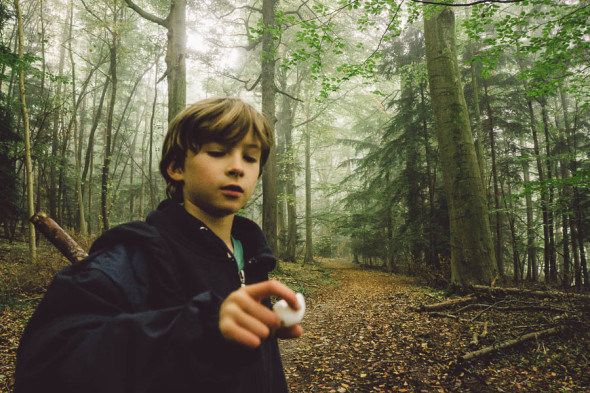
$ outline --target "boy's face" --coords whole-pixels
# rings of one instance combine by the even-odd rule
[[[258,177],[260,169],[261,145],[251,130],[245,137],[234,146],[230,147],[217,143],[212,142],[203,144],[198,153],[188,151],[184,164],[184,168],[174,168],[173,163],[168,169],[169,174],[175,181],[184,181],[183,190],[185,209],[194,216],[204,221],[209,217],[219,218],[237,213],[247,202],[253,193]]]

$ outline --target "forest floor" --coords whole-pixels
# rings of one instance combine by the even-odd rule
[[[535,330],[552,318],[537,311],[512,313],[489,311],[478,317],[479,323],[468,323],[480,311],[476,310],[471,317],[461,314],[467,322],[435,317],[415,311],[422,304],[435,302],[432,294],[441,295],[418,284],[410,278],[361,269],[354,265],[333,261],[325,261],[322,266],[331,272],[336,285],[326,286],[306,298],[307,310],[303,323],[304,333],[301,339],[281,341],[281,351],[291,393],[316,392],[337,393],[358,392],[590,392],[590,334],[588,330],[571,329],[560,335],[537,340],[468,362],[460,363],[458,357],[467,352]],[[476,347],[471,343],[474,331],[482,329],[485,320],[488,334]]]
[[[314,266],[284,263],[273,276],[306,295],[307,312],[303,322],[304,334],[300,339],[280,341],[282,357],[291,393],[406,392],[590,392],[590,331],[573,327],[559,335],[536,340],[468,362],[457,362],[458,357],[466,352],[545,327],[552,323],[554,315],[537,311],[507,313],[490,309],[483,313],[479,310],[461,314],[462,321],[438,317],[416,311],[421,305],[443,300],[445,294],[427,287],[411,278],[363,269],[343,262],[322,259]],[[38,288],[24,280],[17,280],[17,271],[10,268],[5,254],[0,256],[0,284],[20,285],[19,291],[5,294],[6,286],[0,289],[0,393],[12,392],[16,348],[26,322],[40,300],[40,293],[24,289]],[[51,262],[50,266],[45,265],[46,284],[59,263]],[[470,344],[475,331],[481,334],[479,344]],[[15,266],[25,266],[17,258]],[[9,258],[14,262],[14,251]],[[482,334],[482,329],[487,329],[487,335]]]

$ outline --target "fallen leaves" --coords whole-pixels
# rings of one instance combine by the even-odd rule
[[[27,321],[32,314],[38,301],[30,302],[13,299],[11,304],[0,304],[0,393],[5,393],[12,392],[12,388],[14,383],[14,371],[16,356],[16,351],[18,347],[19,341]]]
[[[456,361],[458,355],[468,350],[474,331],[478,332],[479,340],[486,344],[502,339],[511,334],[511,326],[525,325],[532,321],[522,320],[507,320],[500,310],[495,317],[493,309],[478,317],[479,321],[473,322],[439,318],[414,312],[425,299],[419,288],[407,278],[371,271],[365,271],[332,262],[337,286],[324,287],[314,295],[303,323],[305,333],[301,339],[282,341],[280,345],[291,393],[325,392],[482,392],[566,391],[583,392],[589,386],[590,362],[576,363],[577,369],[568,365],[567,360],[580,359],[558,338],[539,340],[539,349],[525,353],[529,363],[524,366],[513,358],[524,356],[515,349],[505,351],[501,357],[493,360],[483,359],[468,365],[458,365]],[[589,347],[587,334],[582,341],[576,351],[587,351]],[[554,368],[559,361],[567,365],[567,371]],[[560,355],[558,359],[552,359],[548,347]],[[474,309],[471,318],[482,310]]]

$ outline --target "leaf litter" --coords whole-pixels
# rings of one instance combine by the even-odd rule
[[[307,309],[303,323],[304,335],[300,339],[280,341],[284,367],[291,393],[318,392],[333,393],[360,392],[590,392],[590,330],[573,328],[557,336],[544,338],[468,362],[456,361],[464,353],[514,337],[529,329],[551,324],[554,315],[538,311],[512,313],[491,308],[483,313],[479,308],[459,319],[437,317],[416,311],[424,304],[442,300],[440,294],[407,277],[366,270],[337,261],[323,260],[320,265],[303,267],[299,265],[282,263],[283,269],[275,277],[306,295]],[[16,352],[20,335],[40,298],[0,297],[0,393],[12,392]]]
[[[477,309],[465,319],[440,318],[416,311],[423,303],[432,303],[435,297],[413,279],[360,268],[335,261],[325,261],[324,266],[332,271],[336,285],[325,286],[307,298],[308,310],[303,322],[304,334],[300,339],[280,341],[282,357],[291,393],[324,392],[329,393],[364,392],[590,392],[590,335],[588,331],[574,329],[558,336],[541,339],[468,362],[458,362],[459,356],[476,348],[509,339],[522,332],[523,327],[536,326],[550,320],[551,315],[540,312],[520,312],[507,314],[492,308],[484,313]],[[479,335],[478,343],[472,342],[476,331]]]

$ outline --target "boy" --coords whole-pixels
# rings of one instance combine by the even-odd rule
[[[269,124],[254,108],[238,99],[216,98],[201,101],[186,108],[171,123],[164,142],[160,171],[166,180],[168,197],[145,221],[125,224],[108,231],[94,243],[87,259],[64,269],[57,275],[24,332],[18,352],[15,393],[47,391],[72,392],[242,392],[273,393],[288,392],[275,337],[294,338],[302,334],[301,326],[283,327],[270,309],[269,296],[284,298],[292,308],[298,309],[295,293],[277,281],[268,281],[268,273],[276,263],[260,229],[254,222],[235,215],[249,200],[273,142]]]

